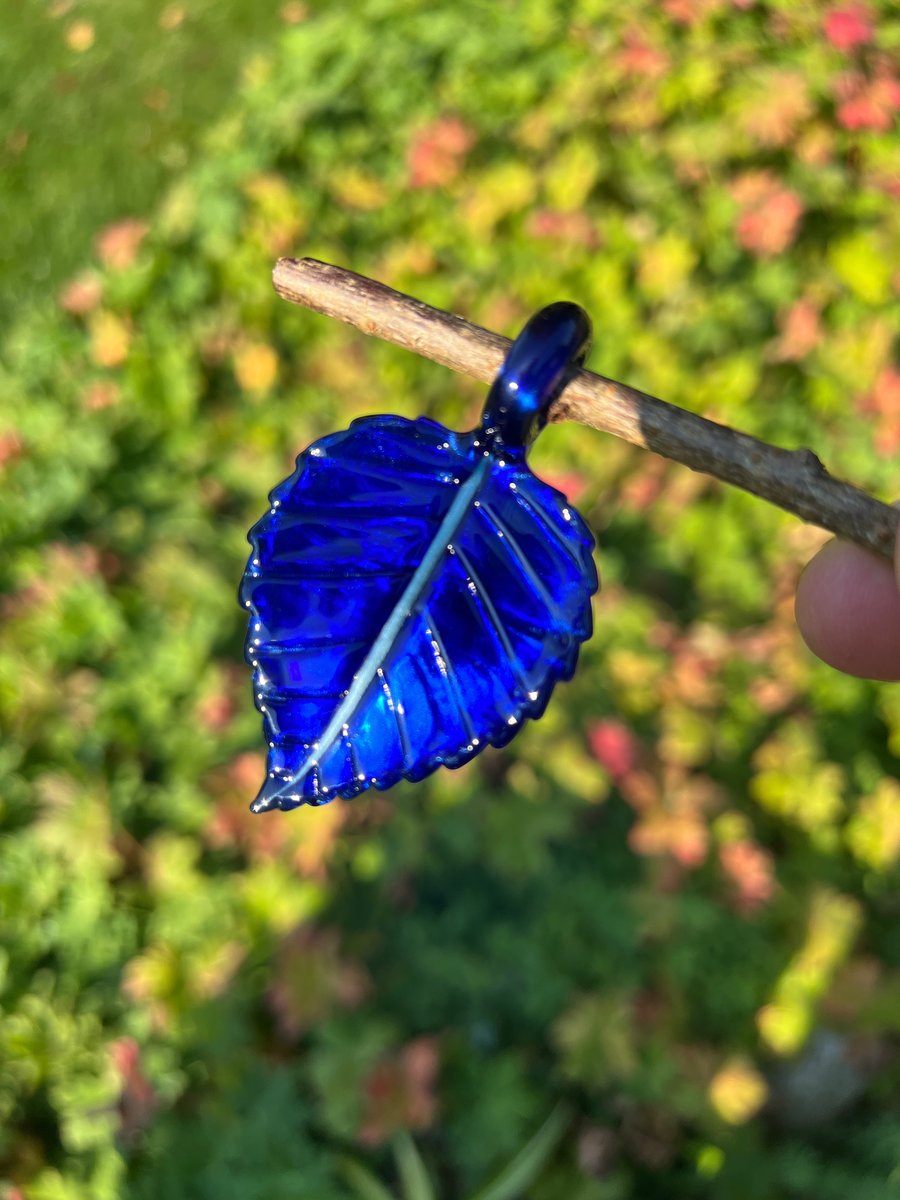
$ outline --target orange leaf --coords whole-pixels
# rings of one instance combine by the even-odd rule
[[[77,53],[84,53],[93,46],[95,39],[95,29],[91,22],[84,20],[80,20],[72,23],[66,31],[66,42],[70,49]]]
[[[103,229],[96,239],[96,249],[102,264],[112,270],[122,270],[133,264],[139,248],[148,231],[148,222],[135,218],[126,218],[109,225]]]
[[[102,299],[103,285],[99,276],[93,272],[89,271],[81,274],[70,281],[59,294],[58,303],[63,310],[73,315],[83,316],[95,309]]]
[[[90,325],[90,339],[91,355],[95,363],[99,366],[111,368],[120,366],[127,358],[131,337],[129,327],[119,316],[107,311],[100,311],[93,315]]]
[[[411,143],[407,157],[410,176],[410,186],[414,188],[434,188],[444,186],[452,181],[458,174],[465,155],[473,144],[474,135],[460,119],[455,117],[442,117],[418,132]]]
[[[252,343],[243,347],[235,356],[234,364],[235,374],[240,385],[245,391],[256,392],[265,392],[271,388],[277,378],[278,361],[274,350],[266,343]]]

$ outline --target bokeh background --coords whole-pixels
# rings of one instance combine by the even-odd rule
[[[741,493],[581,427],[552,427],[535,447],[534,468],[565,489],[597,531],[603,587],[578,675],[510,748],[416,786],[292,814],[248,815],[263,761],[235,597],[249,528],[306,443],[366,412],[424,413],[455,427],[474,424],[485,389],[276,299],[269,278],[276,256],[310,254],[352,267],[509,335],[544,302],[571,297],[593,314],[595,369],[786,446],[810,445],[834,471],[887,499],[897,495],[900,442],[900,15],[889,0],[827,4],[805,0],[364,0],[334,2],[5,0],[0,41],[0,612],[0,1192],[9,1200],[262,1197],[283,1200],[430,1196],[463,1200],[520,1158],[489,1200],[881,1200],[900,1194],[900,692],[842,676],[812,659],[792,624],[796,576],[824,535]]]

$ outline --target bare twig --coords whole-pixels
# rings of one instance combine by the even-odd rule
[[[810,449],[784,450],[588,371],[580,371],[550,408],[550,421],[575,420],[740,487],[804,519],[891,559],[900,513],[852,485],[832,477]],[[276,290],[285,299],[340,320],[484,382],[492,382],[511,343],[507,339],[351,271],[311,259],[284,259],[277,262],[273,277]]]

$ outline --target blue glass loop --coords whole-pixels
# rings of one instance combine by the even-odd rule
[[[527,449],[545,424],[549,407],[583,363],[591,342],[591,324],[586,312],[575,303],[560,301],[543,308],[530,319],[514,342],[489,392],[482,418],[482,428],[488,437],[511,452]]]
[[[431,420],[370,416],[316,442],[298,457],[295,472],[270,493],[270,508],[250,532],[251,553],[239,594],[249,617],[246,653],[268,745],[266,777],[253,811],[318,804],[426,776],[440,765],[459,767],[489,745],[504,746],[527,719],[541,716],[556,683],[572,676],[580,647],[592,631],[590,599],[598,585],[591,532],[559,491],[535,477],[524,461],[526,447],[546,418],[546,408],[578,365],[587,349],[588,319],[576,305],[555,304],[535,315],[516,340],[490,394],[480,428],[456,434]]]

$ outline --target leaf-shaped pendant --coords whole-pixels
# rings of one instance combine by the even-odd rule
[[[250,616],[246,652],[268,743],[267,777],[252,807],[254,811],[312,805],[426,776],[440,765],[459,767],[489,745],[506,745],[526,719],[541,716],[557,681],[572,677],[581,643],[592,634],[590,599],[598,585],[591,532],[560,492],[531,474],[525,452],[545,421],[547,409],[583,361],[590,341],[590,322],[580,307],[560,301],[535,314],[515,341],[490,391],[479,429],[458,435],[427,419],[378,416],[356,419],[347,430],[324,437],[299,456],[295,472],[271,492],[269,510],[250,532],[251,554],[239,595]]]

